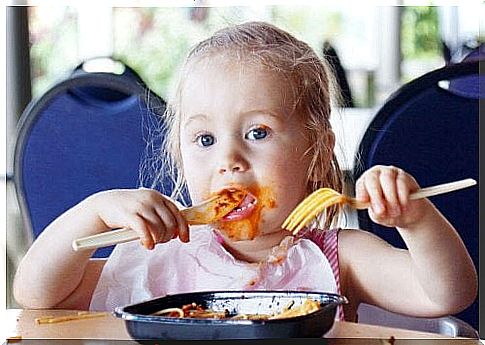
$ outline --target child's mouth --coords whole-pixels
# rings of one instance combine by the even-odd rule
[[[250,193],[248,193],[239,205],[232,211],[222,218],[222,221],[230,221],[241,220],[249,217],[253,212],[257,203],[257,199]]]

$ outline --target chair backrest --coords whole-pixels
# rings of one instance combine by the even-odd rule
[[[152,122],[160,121],[159,114],[165,110],[165,102],[149,90],[134,70],[126,66],[122,74],[107,72],[85,72],[80,64],[68,78],[57,84],[39,98],[31,102],[24,111],[20,120],[14,160],[14,180],[24,225],[33,240],[41,233],[46,226],[62,213],[88,196],[98,191],[117,188],[136,188],[140,186],[140,164],[147,145],[145,136],[147,127]],[[112,247],[97,250],[94,257],[107,257],[111,251]]]
[[[478,146],[479,99],[457,91],[452,82],[456,79],[475,83],[479,82],[479,61],[473,61],[452,65],[430,72],[403,86],[384,104],[368,127],[361,142],[354,170],[355,181],[366,169],[378,164],[399,166],[413,175],[422,187],[467,178],[472,178],[478,181]],[[473,187],[451,193],[433,197],[432,201],[456,228],[463,240],[478,270],[479,266],[479,216],[478,187]],[[397,232],[371,222],[366,211],[359,211],[358,216],[360,227],[376,234],[398,248],[406,246]],[[473,305],[457,316],[471,324],[474,328],[478,329],[478,297]],[[480,98],[484,98],[483,89]],[[468,87],[464,89],[476,89]]]

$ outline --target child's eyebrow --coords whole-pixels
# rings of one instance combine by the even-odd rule
[[[246,111],[239,114],[244,116],[259,115],[267,115],[272,117],[276,119],[277,120],[282,121],[285,119],[284,118],[281,111],[279,112],[269,109],[258,109],[254,110]]]
[[[197,120],[202,121],[207,121],[208,119],[207,115],[203,114],[196,114],[189,116],[185,121],[183,125],[185,127],[186,127],[192,122]]]
[[[238,114],[242,117],[262,115],[269,116],[273,118],[278,121],[285,121],[284,117],[281,112],[276,111],[268,109],[256,109],[254,110],[244,111]],[[189,126],[191,122],[197,121],[201,121],[205,122],[209,121],[209,116],[205,115],[207,114],[200,113],[189,115],[183,124],[183,128]]]

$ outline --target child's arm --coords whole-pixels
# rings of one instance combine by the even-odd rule
[[[188,225],[173,203],[156,191],[147,189],[136,190],[115,190],[97,193],[89,197],[60,216],[45,229],[33,244],[19,265],[14,281],[14,295],[17,301],[26,308],[38,308],[68,307],[74,309],[87,309],[100,274],[104,262],[99,260],[89,260],[94,250],[75,252],[71,246],[74,239],[99,233],[115,228],[128,227],[138,232],[142,243],[147,249],[152,249],[156,243],[166,242],[178,235],[183,242],[188,242]]]
[[[412,177],[400,169],[392,167],[376,166],[363,174],[357,183],[356,190],[357,198],[372,202],[368,213],[374,222],[387,226],[396,227],[409,250],[396,249],[372,234],[361,231],[342,231],[339,240],[339,255],[345,273],[346,285],[357,304],[363,302],[377,305],[392,311],[414,315],[431,317],[459,312],[474,301],[477,293],[477,275],[472,261],[462,241],[454,228],[434,206],[428,199],[409,201],[409,194],[418,189],[418,185]]]

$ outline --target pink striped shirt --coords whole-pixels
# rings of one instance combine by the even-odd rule
[[[340,230],[339,228],[328,230],[324,230],[313,228],[303,232],[299,237],[308,239],[314,242],[321,249],[323,253],[326,257],[330,264],[332,271],[334,275],[337,288],[338,294],[341,294],[340,279],[339,263],[338,252],[338,234]],[[340,304],[337,311],[339,320],[344,320],[344,315],[343,308]]]

